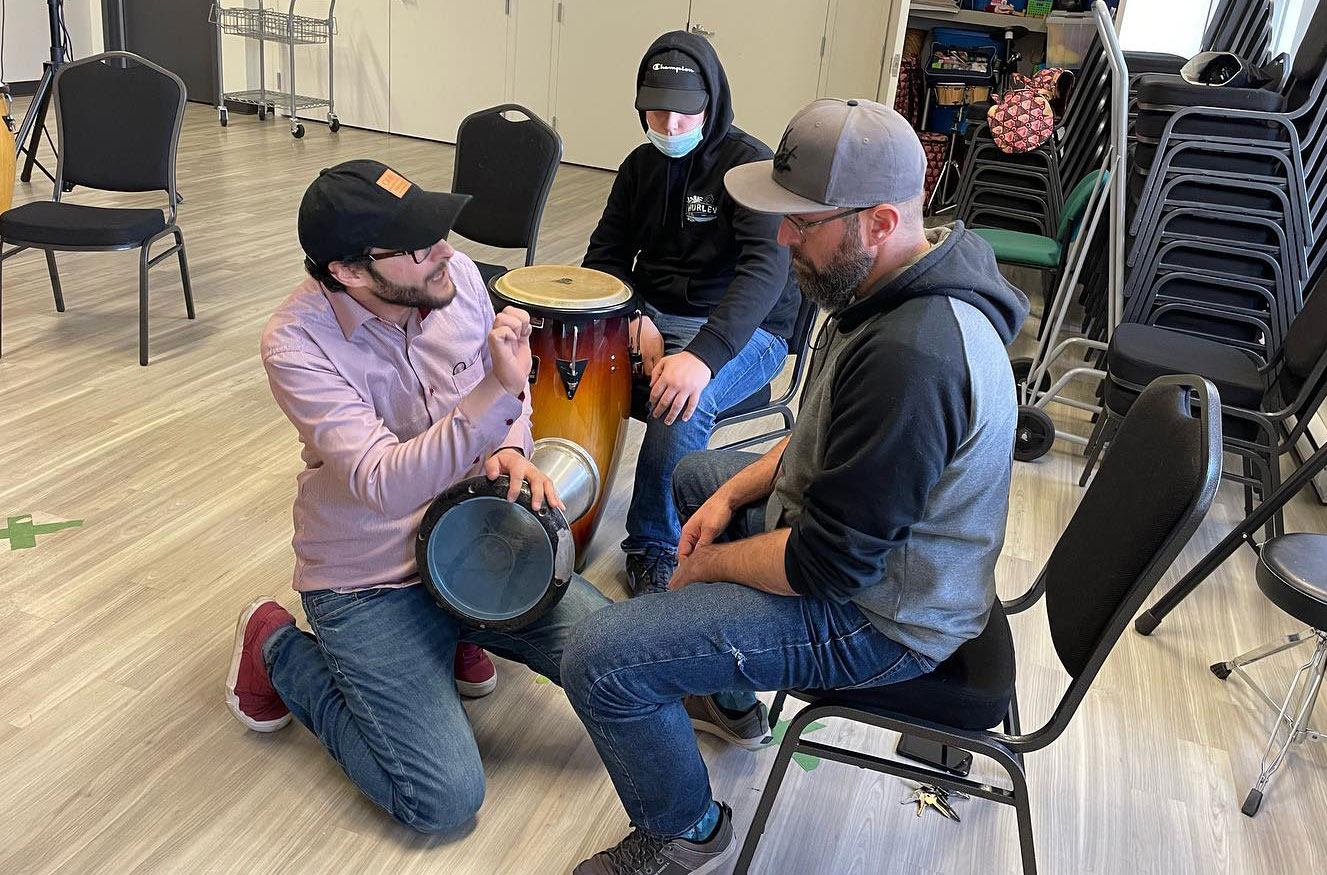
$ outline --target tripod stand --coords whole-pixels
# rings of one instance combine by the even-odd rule
[[[54,182],[54,175],[37,160],[37,152],[42,134],[46,129],[46,118],[52,93],[55,74],[66,63],[67,35],[64,22],[63,0],[47,0],[51,47],[51,60],[44,64],[43,74],[24,119],[15,137],[18,155],[24,155],[25,159],[20,178],[23,182],[30,182],[34,166]]]

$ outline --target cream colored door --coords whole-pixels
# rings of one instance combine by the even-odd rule
[[[564,161],[615,170],[628,153],[646,140],[634,105],[636,75],[642,55],[657,36],[671,30],[686,28],[689,0],[561,0],[555,11],[552,113],[564,141]]]
[[[505,102],[509,93],[508,68],[511,3],[506,0],[390,0],[390,79],[389,130],[396,133],[454,143],[458,123],[470,112]]]
[[[731,86],[736,125],[775,148],[791,115],[818,96],[830,0],[691,0],[689,29],[711,40],[723,65]]]

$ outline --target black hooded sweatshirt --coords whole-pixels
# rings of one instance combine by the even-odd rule
[[[620,167],[599,224],[592,236],[582,265],[616,275],[652,306],[668,314],[708,318],[687,349],[703,361],[714,375],[748,343],[757,326],[786,339],[790,334],[800,302],[787,251],[775,241],[781,217],[756,213],[738,205],[724,190],[723,175],[732,167],[773,157],[768,146],[732,125],[733,115],[728,81],[713,47],[703,38],[680,30],[659,37],[645,53],[636,76],[638,86],[648,59],[671,48],[690,55],[708,86],[709,96],[701,143],[687,156],[671,160],[648,141],[631,152]],[[639,113],[643,130],[646,126],[644,112]]]

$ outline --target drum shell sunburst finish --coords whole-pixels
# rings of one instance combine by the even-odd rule
[[[532,435],[536,442],[535,457],[544,452],[563,452],[569,442],[593,460],[597,494],[584,515],[570,521],[577,552],[577,569],[584,564],[586,549],[598,525],[604,500],[625,440],[630,413],[632,380],[628,341],[630,290],[610,275],[579,267],[537,266],[512,270],[490,284],[496,307],[512,305],[529,311],[532,319],[531,350],[535,360],[531,375]],[[563,296],[573,297],[583,295],[577,303],[560,306],[552,302]],[[616,291],[604,291],[615,283]]]

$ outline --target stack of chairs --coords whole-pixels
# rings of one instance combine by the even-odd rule
[[[1243,468],[1226,474],[1246,486],[1246,505],[1271,494],[1279,483],[1279,457],[1289,451],[1327,392],[1322,372],[1327,368],[1327,304],[1306,305],[1311,290],[1327,295],[1327,161],[1327,2],[1318,5],[1284,82],[1261,89],[1191,85],[1176,76],[1144,75],[1136,79],[1139,141],[1128,189],[1134,205],[1123,323],[1113,336],[1107,356],[1106,415],[1099,420],[1088,454],[1098,451],[1127,407],[1137,381],[1177,368],[1217,378],[1228,418],[1227,450],[1240,457]],[[1281,529],[1279,517],[1270,522],[1269,535]]]

